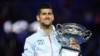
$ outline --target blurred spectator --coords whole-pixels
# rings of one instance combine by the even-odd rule
[[[11,21],[7,20],[9,21],[4,22],[4,32],[7,33],[11,33],[12,31],[12,25]]]
[[[23,20],[18,20],[20,21],[16,21],[13,25],[12,28],[12,32],[16,33],[17,34],[22,32],[26,30],[28,26],[28,25],[27,21]]]
[[[40,26],[39,22],[35,21],[30,24],[28,29],[30,30],[28,31],[37,32],[37,30]]]

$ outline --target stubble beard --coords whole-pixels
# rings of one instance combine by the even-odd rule
[[[41,25],[47,28],[48,28],[53,24],[51,23],[49,24],[41,23]]]

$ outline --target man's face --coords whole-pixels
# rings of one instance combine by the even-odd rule
[[[37,17],[37,19],[42,25],[49,26],[51,25],[53,20],[54,20],[54,16],[52,10],[53,9],[45,8],[47,9],[42,9],[41,8],[40,13]]]

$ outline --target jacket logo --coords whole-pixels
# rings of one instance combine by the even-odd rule
[[[37,41],[38,43],[38,45],[43,45],[44,44],[44,40],[42,39],[41,39]]]

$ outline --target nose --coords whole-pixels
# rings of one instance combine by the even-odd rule
[[[50,17],[49,16],[49,14],[46,14],[46,18]]]
[[[50,17],[50,13],[46,13],[46,16],[47,18]]]

